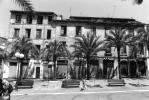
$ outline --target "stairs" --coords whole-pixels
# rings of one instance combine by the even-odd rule
[[[62,88],[78,88],[80,84],[80,81],[79,80],[75,80],[69,79],[70,80],[66,80],[62,81]]]

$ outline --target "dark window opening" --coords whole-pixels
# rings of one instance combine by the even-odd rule
[[[47,30],[47,39],[51,39],[51,30]]]
[[[19,37],[19,33],[20,29],[16,28],[15,30],[14,28],[14,36],[12,37],[16,38],[14,37]]]
[[[31,29],[26,29],[26,34],[27,38],[30,38],[31,33]]]
[[[16,23],[21,23],[21,15],[16,15]]]
[[[9,65],[12,66],[17,66],[17,62],[10,62]]]
[[[143,55],[144,53],[144,47],[143,43],[140,42],[138,45],[140,50],[139,49],[140,52],[138,53]]]
[[[43,22],[43,16],[38,16],[37,19],[37,24],[42,24]]]
[[[121,47],[121,53],[122,55],[126,55],[126,47],[125,45],[122,49]]]
[[[66,41],[61,41],[62,43],[62,45],[66,46]]]
[[[68,64],[68,60],[57,60],[57,65],[67,65]]]
[[[112,56],[111,49],[111,47],[109,47],[106,49],[105,56]]]
[[[36,39],[41,39],[41,34],[42,30],[41,29],[37,29],[36,32]]]
[[[40,45],[36,45],[37,48],[40,52]]]
[[[81,34],[81,26],[76,26],[76,36],[80,36]]]
[[[27,15],[27,24],[32,24],[32,16],[31,15]]]
[[[48,23],[49,25],[52,20],[52,16],[48,16]]]
[[[96,27],[93,27],[91,31],[92,31],[93,35],[96,36]]]
[[[67,27],[65,26],[61,26],[61,36],[66,36],[67,34]]]

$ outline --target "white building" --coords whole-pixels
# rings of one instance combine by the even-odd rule
[[[9,11],[11,12],[10,23],[10,31],[8,37],[8,39],[12,39],[15,37],[21,37],[25,34],[29,39],[30,37],[35,45],[40,49],[45,47],[47,42],[55,40],[55,39],[61,41],[69,47],[71,53],[74,49],[70,47],[71,45],[75,43],[75,38],[78,38],[80,34],[85,34],[89,32],[91,32],[96,35],[101,37],[101,39],[104,39],[109,30],[116,27],[127,28],[129,31],[134,32],[139,27],[144,27],[144,24],[133,19],[121,18],[106,18],[90,17],[86,17],[72,16],[71,15],[69,19],[63,19],[54,13],[52,12],[36,12],[33,14],[29,13],[31,12],[23,11]],[[109,50],[105,52],[99,52],[97,61],[93,61],[93,65],[96,70],[97,71],[97,75],[102,78],[108,78],[109,76],[109,71],[115,69],[117,65],[117,53],[116,53],[114,48],[109,48]],[[121,52],[121,56],[123,56],[121,60],[121,64],[122,75],[125,77],[129,77],[127,76],[134,77],[136,74],[136,62],[131,59],[129,59],[129,48],[127,47]],[[51,68],[53,67],[48,67],[47,63],[46,63],[42,61],[33,60],[35,68],[35,72],[34,73],[33,78],[44,78],[51,77],[52,73],[51,74],[52,69]],[[72,61],[62,58],[57,61],[57,66],[60,74],[63,73],[67,73],[67,70],[71,71],[70,70],[70,66],[74,68],[75,66],[77,75],[79,70],[79,65],[77,60],[70,60]],[[7,77],[16,77],[17,73],[17,60],[15,59],[11,59],[8,64],[7,71],[8,69],[10,70],[3,74],[7,74]],[[147,66],[146,62],[147,60],[145,51],[144,49],[142,55],[141,53],[140,62],[140,71],[142,76],[146,75]],[[26,62],[25,66],[28,66],[28,62]],[[130,65],[127,64],[129,63]]]

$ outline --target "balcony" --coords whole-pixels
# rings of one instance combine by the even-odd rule
[[[128,55],[125,53],[121,53],[120,56],[125,57]]]

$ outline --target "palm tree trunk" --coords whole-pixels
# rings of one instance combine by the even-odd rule
[[[20,62],[20,70],[19,81],[21,81],[22,77],[23,69],[23,65],[22,67],[23,63],[22,65],[23,61],[23,59],[21,59]]]
[[[56,79],[56,60],[53,61],[54,65],[54,73],[53,78]]]
[[[118,60],[118,67],[119,75],[119,79],[121,79],[121,74],[120,61],[120,47],[117,48]]]
[[[90,62],[91,61],[87,60],[87,80],[91,79],[90,78]]]

